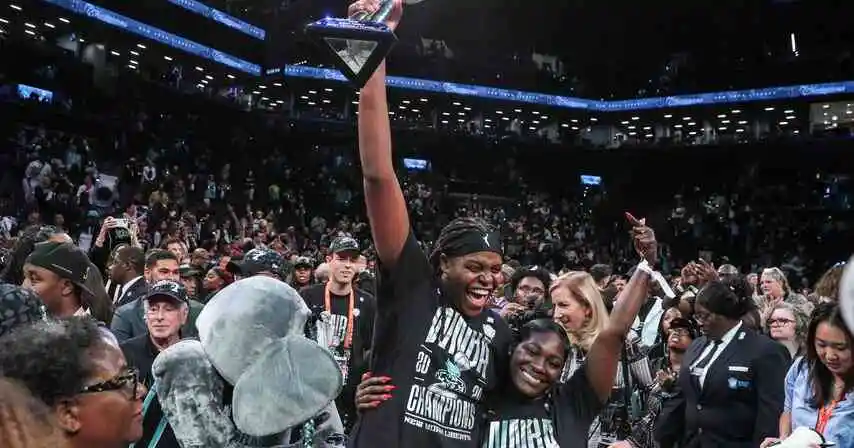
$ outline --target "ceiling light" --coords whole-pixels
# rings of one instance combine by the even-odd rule
[[[697,132],[696,131],[693,131],[689,132],[689,135],[693,135],[691,136],[697,135]]]
[[[719,114],[718,116],[717,114],[717,118],[726,118],[726,114]]]
[[[414,113],[420,113],[420,110],[418,109],[412,109],[411,111]]]
[[[652,129],[651,126],[646,126],[642,128],[645,130],[650,130]]]
[[[532,114],[534,115],[538,115],[541,113],[538,111],[532,111]]]
[[[451,114],[448,112],[443,112],[442,115],[444,116],[448,116]]]
[[[696,122],[689,122],[688,125],[691,126],[695,126],[696,124]]]
[[[405,104],[410,104],[410,101],[408,100],[403,100],[402,103]]]
[[[331,92],[334,90],[330,88],[325,88],[324,91],[327,92]]]
[[[772,111],[776,109],[773,107],[767,107],[763,110],[768,111]]]
[[[503,111],[499,110],[498,111],[497,109],[496,114],[500,114],[499,115],[503,114]]]
[[[425,98],[420,98],[420,101],[423,102],[427,102],[429,101]]]
[[[573,127],[571,129],[575,131],[579,130],[579,127],[575,126],[571,126]]]
[[[535,124],[540,124],[540,121],[538,120],[532,120],[532,123]]]
[[[259,85],[258,87],[261,89],[265,89],[268,88],[264,85]]]
[[[740,121],[738,123],[739,125],[743,125],[747,124],[747,121],[745,120]]]
[[[139,53],[135,51],[132,50],[128,52],[130,53],[130,54],[135,56],[139,56]]]
[[[111,54],[115,56],[120,56],[120,53],[114,50],[111,50],[110,53]]]
[[[299,99],[308,100],[309,98],[309,97],[305,95],[303,95],[299,97],[301,98]]]
[[[514,109],[514,112],[518,113],[522,113],[522,110],[520,109]]]
[[[783,121],[779,122],[780,127],[781,126],[784,126],[788,124],[788,122],[784,121]]]
[[[785,116],[786,120],[792,120],[796,119],[796,116],[792,115],[788,116]]]
[[[34,36],[37,34],[31,30],[25,30],[25,33],[30,35]]]
[[[260,95],[262,93],[260,92],[261,91],[255,90],[251,92],[256,95]]]
[[[199,66],[195,66],[195,70],[200,71],[202,71],[203,73],[204,69],[203,68]]]
[[[315,102],[311,102],[311,101],[307,103],[310,106],[315,106],[316,104]]]
[[[488,123],[491,122],[492,122],[492,120],[488,118],[484,119],[484,121]]]
[[[442,120],[441,122],[444,124],[448,124],[448,120]]]
[[[460,102],[456,102],[456,101],[451,104],[455,106],[460,106],[461,104]]]
[[[535,131],[537,129],[534,127],[529,127],[529,130]]]
[[[359,103],[359,102],[354,100],[354,101],[351,102],[351,104],[358,105]]]
[[[652,138],[655,136],[652,134],[646,134],[645,137],[648,138]]]
[[[546,115],[541,115],[541,118],[544,119],[548,119],[548,116]],[[577,120],[572,120],[575,122],[577,122]]]
[[[465,113],[463,112],[458,112],[458,115],[461,116],[465,116]]]
[[[636,129],[636,126],[628,126],[629,131],[630,130],[632,130]]]
[[[169,56],[164,56],[164,59],[168,61],[172,61],[173,59]]]
[[[313,90],[309,90],[308,93],[311,94],[317,94],[317,91]]]
[[[722,120],[721,123],[724,124],[729,124],[730,122],[730,120]]]
[[[129,60],[129,64],[134,65],[138,65],[138,62],[134,60]]]
[[[502,120],[507,121],[509,121],[509,117],[504,116],[503,118],[502,116]]]
[[[395,115],[395,112],[394,111],[389,111],[389,115],[393,115],[391,116]]]
[[[627,121],[622,121],[621,124],[623,125],[627,125],[631,122]]]
[[[208,80],[204,79],[203,78],[200,82],[200,83],[205,84],[209,83],[208,82]]]
[[[681,120],[686,121],[690,121],[691,119],[691,117],[683,117],[683,119]]]
[[[331,102],[331,100],[327,99],[325,99],[321,101],[325,104],[330,104]]]
[[[6,19],[2,18],[0,18],[0,23],[4,24],[8,24],[10,22]]]
[[[821,107],[823,107],[823,109],[827,109],[831,107],[830,106],[829,104],[825,104]]]
[[[273,85],[277,87],[282,87],[282,83],[278,82],[274,82]]]
[[[678,124],[674,125],[674,128],[681,129],[683,126],[681,124]]]
[[[566,123],[564,123],[560,125],[563,126],[561,127],[567,128],[570,126]]]
[[[671,114],[670,114],[663,115],[665,116],[663,117],[667,119],[672,118],[673,115]]]
[[[139,43],[138,42],[137,47],[141,49],[146,49],[147,47],[143,44]]]
[[[231,79],[235,79],[235,76],[231,74],[227,74],[227,76],[226,74],[227,78]]]
[[[597,118],[593,117],[591,117],[590,120],[592,122],[597,122],[598,120]]]
[[[14,9],[15,10],[20,11],[23,9],[19,6],[14,4],[9,4],[10,8]]]
[[[465,109],[463,110],[470,111],[472,110],[472,108],[467,106],[463,108]]]
[[[631,119],[634,121],[636,121],[640,119],[640,117],[634,116]]]
[[[746,131],[743,128],[740,128],[736,129],[737,134],[738,133],[742,133]]]
[[[571,119],[571,122],[574,123],[578,123],[578,120],[576,119]]]
[[[727,127],[719,127],[718,129],[721,131],[726,131],[727,129]]]
[[[635,136],[638,134],[635,132],[629,132],[629,135],[631,136]]]
[[[267,101],[269,100],[269,98],[265,96],[260,98],[262,99],[260,100]]]
[[[205,75],[205,78],[208,80],[213,80],[214,78],[210,75]]]
[[[35,29],[37,28],[35,24],[25,22],[24,24],[26,27]]]
[[[785,110],[784,113],[786,114],[790,114],[794,113],[794,110],[790,110],[792,109],[788,110]]]
[[[70,22],[69,20],[63,17],[60,17],[59,20],[60,21],[64,23],[69,24]]]
[[[732,114],[737,114],[741,113],[741,110],[736,109],[731,111]]]
[[[200,89],[203,89],[205,87],[204,84],[197,84],[196,87]]]

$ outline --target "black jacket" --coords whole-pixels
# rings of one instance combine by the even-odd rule
[[[148,286],[145,280],[141,278],[132,284],[127,290],[123,290],[121,295],[117,301],[115,307],[118,308],[132,302],[136,301],[137,299],[144,298],[148,291]]]
[[[689,348],[685,356],[678,380],[682,395],[668,402],[656,427],[685,428],[680,446],[692,448],[756,448],[767,437],[776,437],[778,433],[778,421],[784,405],[784,383],[790,360],[786,349],[766,336],[749,329],[742,327],[709,367],[702,389],[692,377],[691,367],[711,341],[705,337],[697,338]]]

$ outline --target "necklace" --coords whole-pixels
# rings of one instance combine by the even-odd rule
[[[354,306],[355,299],[354,294],[354,290],[351,286],[348,303],[346,331],[344,341],[344,349],[349,350],[352,344],[353,328]],[[330,282],[326,282],[324,300],[325,311],[332,313],[331,306],[331,291]]]

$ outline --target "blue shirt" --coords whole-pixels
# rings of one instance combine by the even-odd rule
[[[809,378],[809,368],[803,357],[794,361],[787,374],[786,379],[784,411],[791,413],[791,429],[794,430],[803,426],[814,429],[818,419],[819,410],[812,407],[810,402],[813,394],[812,384]],[[854,447],[854,393],[850,392],[837,404],[825,428],[824,437],[827,442],[835,442],[837,447]]]

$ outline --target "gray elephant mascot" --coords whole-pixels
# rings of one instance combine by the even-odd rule
[[[333,401],[342,388],[342,374],[332,355],[305,333],[323,320],[314,317],[298,293],[284,282],[263,276],[255,276],[233,283],[215,295],[196,320],[200,340],[183,340],[160,353],[152,366],[157,397],[177,439],[183,448],[312,447],[343,446],[343,429]]]

